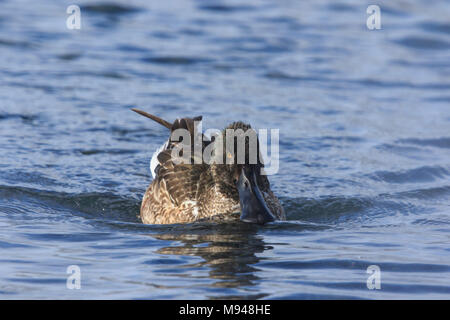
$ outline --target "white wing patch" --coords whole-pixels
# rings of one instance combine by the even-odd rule
[[[199,212],[198,207],[194,207],[193,211],[193,215],[196,217],[198,217]]]
[[[163,145],[158,148],[153,154],[150,163],[150,169],[153,179],[154,179],[156,175],[155,171],[157,166],[159,163],[157,157],[159,154],[161,152],[167,148],[168,144],[169,141],[166,141]]]
[[[192,214],[196,217],[198,216],[199,212],[197,205],[197,201],[191,200],[187,200],[182,203],[182,206],[189,207],[193,207]]]

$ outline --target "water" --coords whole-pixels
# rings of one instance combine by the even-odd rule
[[[82,30],[66,29],[66,9],[73,1],[4,1],[0,2],[0,297],[4,299],[31,298],[84,299],[97,298],[176,299],[259,298],[266,299],[389,298],[450,298],[450,21],[449,1],[380,1],[382,30],[369,31],[366,26],[368,2],[354,1],[135,1],[119,4],[112,2],[80,1]],[[257,128],[280,128],[280,173],[270,177],[275,193],[280,196],[289,219],[262,227],[238,223],[161,226],[143,226],[137,217],[141,198],[151,179],[148,167],[151,154],[167,137],[166,129],[129,111],[133,105],[171,121],[177,117],[203,115],[203,128],[221,128],[235,120],[246,120]],[[66,289],[67,266],[78,265],[81,270],[81,290]],[[369,265],[379,265],[381,272],[381,290],[369,290],[366,284]]]

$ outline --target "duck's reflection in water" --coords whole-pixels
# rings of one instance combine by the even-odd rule
[[[152,237],[162,240],[178,241],[182,246],[170,246],[161,248],[156,252],[161,254],[197,256],[205,260],[189,267],[209,267],[209,278],[217,280],[210,286],[222,288],[238,288],[244,286],[253,286],[258,278],[257,273],[258,269],[252,266],[260,260],[256,254],[273,248],[264,244],[261,236],[257,236],[258,226],[253,225],[240,222],[234,223],[212,224],[197,224],[176,228],[167,233],[153,234]],[[249,291],[249,295],[243,296],[236,296],[236,298],[260,298],[265,296],[263,293],[253,297]]]

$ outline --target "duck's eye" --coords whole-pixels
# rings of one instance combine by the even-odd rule
[[[237,184],[238,183],[238,179],[236,178],[234,178],[233,181],[234,184]]]
[[[245,188],[247,188],[248,190],[249,186],[249,182],[246,180],[244,183]]]

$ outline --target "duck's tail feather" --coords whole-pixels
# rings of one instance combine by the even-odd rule
[[[148,113],[144,111],[140,110],[136,108],[132,108],[131,110],[141,115],[151,119],[169,129],[169,131],[172,127],[172,124],[165,120],[154,115]]]

